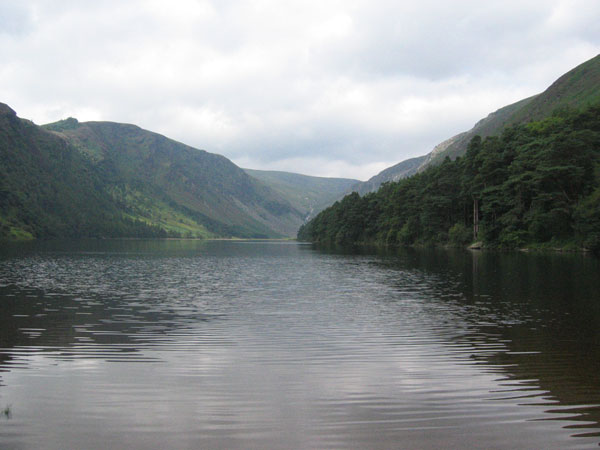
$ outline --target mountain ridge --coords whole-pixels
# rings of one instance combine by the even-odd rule
[[[60,132],[76,146],[101,161],[105,161],[124,178],[160,188],[172,201],[190,210],[195,211],[212,220],[219,221],[234,229],[249,228],[253,237],[280,237],[292,234],[301,220],[301,214],[293,209],[286,200],[265,186],[257,182],[224,156],[211,153],[177,142],[159,134],[145,130],[135,125],[112,122],[86,122]]]
[[[375,191],[384,183],[389,182],[393,182],[411,175],[416,172],[427,156],[425,155],[419,157],[411,158],[403,161],[380,172],[366,181],[356,183],[346,194],[350,192],[356,192],[362,195]]]
[[[402,164],[413,159],[403,161],[382,171],[367,181],[367,185],[357,185],[354,190],[362,195],[368,192],[373,192],[386,182],[408,177],[422,171],[430,166],[439,164],[447,157],[454,159],[465,154],[469,142],[476,134],[483,138],[499,134],[508,126],[544,119],[560,108],[583,108],[594,104],[600,101],[600,54],[563,74],[541,93],[526,98],[500,108],[481,119],[469,130],[459,133],[435,146],[433,150],[420,158],[424,158],[419,168],[397,172],[394,167],[402,167]],[[368,183],[375,178],[379,181],[369,189]]]
[[[245,172],[223,156],[196,149],[134,125],[111,122],[80,122],[73,118],[41,126],[20,117],[8,105],[0,104],[0,175],[0,237],[11,239],[62,237],[230,237],[286,237],[294,234],[304,218],[285,198]],[[73,164],[61,166],[60,156]],[[44,180],[44,186],[36,188],[39,179]]]

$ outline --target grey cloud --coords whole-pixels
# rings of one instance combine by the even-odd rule
[[[416,6],[411,2],[382,2],[372,6],[366,6],[355,16],[354,35],[340,48],[334,47],[322,50],[319,62],[363,76],[379,78],[402,75],[410,75],[433,80],[439,80],[464,74],[475,75],[491,71],[511,71],[517,66],[533,62],[537,59],[549,57],[548,50],[560,48],[569,44],[560,40],[575,36],[596,45],[600,40],[600,29],[594,23],[600,12],[600,4],[591,5],[589,1],[573,13],[574,21],[561,30],[554,30],[549,37],[548,23],[552,15],[566,2],[562,1],[512,2],[440,2],[422,1]]]
[[[110,120],[134,123],[197,147],[275,169],[279,162],[301,158],[342,163],[359,174],[361,168],[399,161],[428,152],[435,144],[469,127],[488,113],[508,103],[540,91],[563,72],[598,53],[600,3],[594,0],[498,1],[409,2],[390,0],[341,2],[336,0],[264,2],[185,0],[172,3],[150,0],[80,2],[73,0],[58,2],[32,1],[28,2],[4,1],[0,6],[0,54],[4,55],[0,76],[4,98],[20,115],[41,123],[79,115],[79,120]]]

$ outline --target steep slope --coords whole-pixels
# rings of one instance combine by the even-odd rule
[[[535,98],[531,97],[499,109],[478,122],[471,130],[459,134],[437,145],[430,153],[426,155],[425,159],[417,169],[417,171],[423,170],[430,165],[441,163],[447,156],[453,159],[463,154],[472,138],[477,135],[484,137],[500,133],[505,127],[510,125],[509,120],[513,113]]]
[[[420,157],[408,159],[386,169],[364,182],[359,182],[351,187],[351,191],[356,192],[362,195],[372,192],[377,191],[383,183],[397,181],[415,174],[420,166],[425,160],[426,156],[422,156]]]
[[[8,105],[0,104],[0,239],[20,239],[66,237],[165,237],[169,236],[200,237],[280,237],[293,235],[304,218],[282,196],[247,174],[224,157],[192,148],[135,126],[105,122],[80,123],[72,119],[41,127],[18,117]]]
[[[464,154],[471,139],[478,134],[483,138],[500,134],[507,126],[541,120],[553,114],[559,108],[570,108],[581,109],[600,102],[600,54],[573,69],[562,76],[557,80],[544,92],[503,107],[477,122],[472,129],[458,134],[437,145],[429,154],[419,158],[421,161],[419,167],[414,167],[414,158],[404,161],[381,172],[365,183],[355,186],[354,190],[362,195],[366,193],[376,191],[384,182],[395,181],[412,175],[430,166],[439,164],[447,157],[453,159]]]
[[[476,135],[484,137],[500,134],[506,127],[517,124],[544,119],[560,108],[584,108],[600,102],[600,54],[576,67],[562,76],[542,93],[501,108],[480,121],[469,131],[460,135],[456,140],[441,151],[432,151],[419,169],[421,170],[432,164],[440,164],[446,156],[453,159],[464,154],[471,139]]]
[[[109,181],[111,194],[129,209],[158,225],[166,227],[164,211],[151,211],[152,205],[165,205],[184,215],[189,216],[215,234],[223,236],[252,237],[277,237],[293,235],[302,221],[302,214],[294,209],[287,201],[271,189],[251,177],[225,157],[193,148],[133,125],[105,122],[94,122],[80,123],[73,119],[45,126],[85,154],[96,169],[106,174]]]
[[[85,157],[61,138],[40,128],[29,121],[18,118],[15,112],[6,105],[0,103],[0,239],[22,239],[60,237],[109,236],[161,236],[161,230],[128,216],[110,196],[102,191],[105,184],[102,174],[92,168]]]
[[[264,171],[260,170],[244,169],[249,175],[259,180],[277,192],[287,200],[294,208],[302,213],[306,220],[308,220],[323,209],[331,204],[342,196],[354,185],[361,182],[353,179],[333,178],[317,177],[279,171]]]

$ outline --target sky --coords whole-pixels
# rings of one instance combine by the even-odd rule
[[[366,179],[403,160],[428,153],[438,143],[473,126],[481,118],[503,106],[543,91],[563,73],[600,53],[600,0],[489,0],[485,1],[321,0],[127,0],[0,0],[0,101],[12,107],[19,116],[43,124],[70,117],[83,121],[99,120],[132,123],[197,148],[224,155],[241,167],[297,172],[310,175]]]

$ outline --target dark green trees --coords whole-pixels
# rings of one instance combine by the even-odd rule
[[[594,249],[600,248],[600,106],[595,106],[582,111],[563,110],[543,121],[510,127],[499,137],[473,138],[464,157],[451,161],[447,159],[440,165],[399,182],[386,184],[376,193],[362,197],[352,194],[323,212],[300,230],[298,237],[303,240],[337,243],[378,243],[392,245],[462,245],[478,237],[489,247],[514,248],[526,245],[579,245]]]

